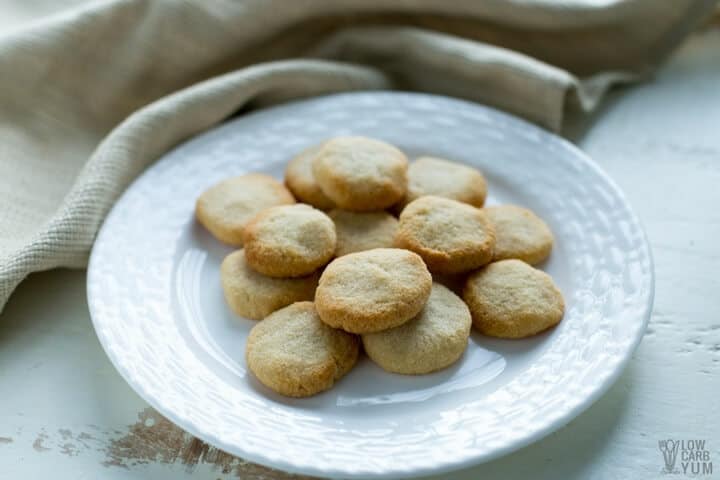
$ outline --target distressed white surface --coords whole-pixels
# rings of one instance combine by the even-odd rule
[[[561,431],[513,455],[450,476],[455,479],[558,478],[661,478],[662,461],[656,441],[666,438],[705,439],[715,465],[714,478],[720,478],[720,310],[720,88],[720,30],[695,36],[651,83],[617,92],[586,130],[579,122],[569,133],[621,186],[645,225],[654,250],[657,279],[655,309],[647,334],[622,378],[595,405]],[[118,376],[100,348],[90,323],[85,300],[85,272],[56,271],[33,276],[18,289],[0,319],[0,478],[178,479],[235,478],[204,465],[190,471],[181,463],[152,462],[126,466],[104,466],[111,439],[122,437],[146,405]]]

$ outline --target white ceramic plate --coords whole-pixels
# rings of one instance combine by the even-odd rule
[[[516,118],[476,104],[430,95],[368,92],[336,95],[288,104],[235,119],[176,148],[145,172],[124,194],[106,220],[93,249],[88,275],[89,306],[99,339],[120,373],[143,398],[186,431],[224,450],[250,460],[289,471],[321,476],[396,478],[451,470],[486,461],[525,446],[566,424],[599,397],[617,377],[644,333],[652,302],[653,274],[650,251],[642,229],[617,186],[585,155],[563,139]],[[500,341],[475,334],[458,364],[436,374],[413,377],[388,374],[365,358],[330,391],[311,398],[292,400],[274,394],[258,383],[246,369],[244,351],[246,335],[255,322],[236,317],[224,304],[219,277],[219,263],[231,249],[215,241],[193,218],[194,200],[205,188],[226,177],[259,170],[281,178],[287,159],[307,146],[339,134],[360,134],[388,140],[412,155],[433,154],[480,167],[489,181],[489,204],[512,202],[532,208],[549,223],[557,238],[554,252],[542,267],[553,276],[566,297],[566,316],[557,328],[529,340]]]

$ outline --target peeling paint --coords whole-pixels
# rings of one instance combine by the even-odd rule
[[[68,442],[63,444],[60,447],[60,453],[69,456],[74,456],[78,455],[79,451],[76,445],[72,443]]]
[[[47,440],[48,436],[45,433],[41,432],[34,441],[32,446],[35,451],[39,452],[43,452],[51,450],[49,447],[47,447],[43,444],[45,440]]]
[[[306,478],[275,470],[246,461],[215,448],[185,432],[150,407],[138,413],[138,421],[129,427],[127,434],[119,438],[111,439],[106,450],[107,458],[102,464],[108,467],[112,466],[128,468],[135,465],[156,462],[168,464],[179,463],[185,466],[188,471],[192,471],[198,464],[207,464],[223,474],[232,474],[244,480],[281,480]]]
[[[105,457],[100,463],[106,467],[114,467],[129,469],[134,466],[154,463],[183,465],[188,472],[192,472],[199,464],[207,465],[219,474],[230,475],[243,480],[276,480],[309,479],[248,462],[209,445],[187,433],[150,407],[138,412],[137,421],[124,431],[114,429],[104,430],[95,425],[87,425],[93,434],[84,431],[77,433],[68,428],[60,428],[50,436],[43,428],[32,444],[34,450],[41,453],[53,450],[62,455],[73,457],[89,452],[99,452]],[[8,444],[16,441],[9,437],[0,437],[0,444]]]
[[[89,443],[94,441],[96,442],[97,441],[96,437],[93,436],[88,433],[84,432],[79,433],[76,438],[79,443],[86,449],[90,448],[90,447]]]

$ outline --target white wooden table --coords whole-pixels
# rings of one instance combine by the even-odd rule
[[[643,221],[653,247],[657,278],[655,308],[649,328],[631,363],[614,387],[584,414],[553,435],[510,456],[444,477],[457,479],[572,478],[594,479],[685,478],[660,474],[663,462],[657,443],[664,438],[705,440],[715,471],[699,478],[720,478],[720,196],[720,28],[694,35],[652,82],[618,91],[592,119],[574,121],[567,132],[620,184]],[[56,271],[34,275],[18,288],[0,319],[0,479],[232,479],[288,478],[285,474],[248,464],[213,449],[183,433],[148,407],[117,374],[100,347],[90,322],[85,297],[85,273],[80,271]]]

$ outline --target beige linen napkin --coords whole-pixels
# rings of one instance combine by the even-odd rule
[[[97,230],[109,208],[134,177],[173,145],[222,121],[239,110],[286,99],[338,91],[390,88],[413,89],[463,97],[501,108],[557,131],[567,109],[590,110],[612,82],[633,80],[647,74],[714,6],[714,0],[484,0],[186,0],[115,0],[91,2],[26,27],[0,30],[0,310],[17,284],[31,272],[58,267],[84,267]]]

